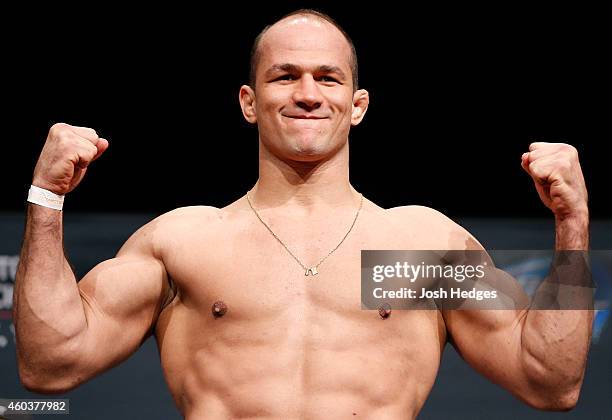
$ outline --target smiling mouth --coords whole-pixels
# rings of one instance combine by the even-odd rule
[[[310,115],[282,115],[285,117],[293,119],[299,119],[314,120],[318,120],[325,119],[328,117],[322,117]]]

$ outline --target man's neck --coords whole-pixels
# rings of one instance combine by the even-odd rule
[[[347,206],[354,207],[359,199],[359,193],[350,185],[348,165],[348,144],[328,159],[312,162],[288,161],[280,159],[268,151],[260,143],[259,160],[259,178],[249,195],[256,207],[260,209],[280,207],[287,208],[306,214],[312,214],[322,210],[327,210]]]

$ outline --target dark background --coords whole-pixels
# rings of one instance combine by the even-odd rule
[[[92,127],[111,141],[109,151],[92,166],[81,186],[66,199],[67,211],[164,212],[179,206],[199,204],[222,206],[243,195],[257,180],[257,131],[243,120],[237,100],[239,86],[247,81],[249,52],[252,41],[265,24],[298,7],[315,6],[332,15],[353,37],[360,60],[360,85],[370,91],[371,104],[364,122],[351,133],[351,181],[356,188],[383,207],[411,204],[429,205],[453,217],[549,217],[549,211],[541,205],[530,179],[520,166],[520,157],[532,140],[565,141],[578,147],[590,192],[592,217],[610,217],[606,191],[611,178],[607,170],[610,104],[609,30],[604,25],[602,11],[560,7],[488,9],[438,5],[398,8],[389,4],[373,4],[267,3],[263,6],[230,4],[194,9],[166,5],[130,10],[95,3],[92,10],[69,9],[19,10],[5,14],[7,46],[4,63],[1,170],[6,183],[0,209],[22,211],[32,172],[50,125],[60,122]]]

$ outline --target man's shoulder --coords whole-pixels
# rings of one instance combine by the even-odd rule
[[[457,225],[454,221],[438,210],[426,206],[418,205],[407,205],[390,208],[385,210],[388,215],[395,218],[399,221],[404,221],[408,222],[417,220],[421,222],[425,222],[428,224],[434,224],[442,227],[447,226],[447,227]]]
[[[177,208],[162,214],[150,221],[147,225],[153,226],[158,233],[159,238],[169,237],[186,234],[190,232],[207,230],[219,223],[223,217],[220,209],[215,207],[209,206],[199,205],[197,206],[189,206]]]
[[[212,221],[219,218],[221,210],[218,208],[211,206],[198,205],[196,206],[187,206],[174,209],[162,214],[154,219],[153,221],[159,221],[157,222],[164,225],[183,224],[192,222],[195,220],[203,222]]]
[[[220,219],[220,209],[209,206],[188,206],[174,209],[164,213],[154,218],[139,228],[128,240],[124,246],[127,250],[136,246],[144,250],[154,251],[187,237],[193,232],[197,230],[202,231],[205,227],[214,225],[216,221]]]
[[[418,205],[408,205],[387,209],[386,213],[396,221],[400,225],[411,231],[419,232],[420,236],[439,239],[444,249],[464,249],[468,248],[481,247],[477,240],[463,227],[458,223],[440,211],[426,206]]]

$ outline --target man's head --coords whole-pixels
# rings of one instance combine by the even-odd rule
[[[350,48],[349,62],[351,69],[351,75],[354,91],[358,90],[358,63],[356,50],[353,41],[345,30],[332,18],[328,15],[318,11],[310,9],[299,9],[284,16],[275,23],[293,16],[307,16],[320,19],[329,23],[335,27],[344,37]],[[250,62],[249,85],[254,88],[256,85],[256,77],[257,69],[261,56],[261,51],[260,47],[261,41],[264,35],[274,24],[270,24],[264,28],[255,39],[251,51]]]
[[[257,123],[262,144],[280,158],[303,161],[318,161],[335,152],[345,145],[351,125],[358,125],[368,108],[368,92],[357,89],[357,60],[352,42],[346,33],[328,16],[309,10],[301,10],[290,14],[264,29],[254,42],[251,60],[251,86],[241,86],[240,101],[244,116],[250,123]]]

